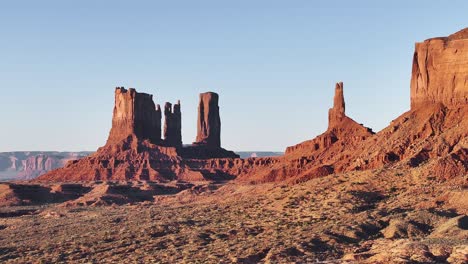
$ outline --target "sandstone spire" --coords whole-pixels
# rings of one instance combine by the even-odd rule
[[[219,111],[219,95],[213,92],[200,93],[200,100],[198,110],[197,136],[195,144],[200,145],[205,145],[212,148],[220,148],[221,146],[220,136],[221,130],[221,123]]]
[[[165,118],[164,135],[165,143],[170,146],[175,146],[177,147],[182,146],[181,123],[181,106],[179,100],[178,103],[173,106],[170,102],[166,102],[164,112]]]
[[[148,139],[153,143],[159,143],[161,139],[161,110],[155,106],[152,95],[143,93],[138,93],[135,89],[131,88],[128,90],[122,87],[117,87],[115,91],[115,104],[113,113],[112,126],[108,139],[107,144],[117,143],[131,135],[135,135],[138,139]]]
[[[343,82],[340,82],[336,84],[335,90],[334,103],[333,107],[329,111],[329,127],[333,127],[336,124],[342,121],[345,116],[345,104],[343,90]]]
[[[162,112],[161,107],[158,103],[156,106],[156,119],[158,123],[156,134],[158,141],[163,141],[161,140],[162,136],[162,130],[161,126],[162,122]]]

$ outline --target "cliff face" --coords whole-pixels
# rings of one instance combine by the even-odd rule
[[[143,139],[147,139],[156,144],[161,141],[161,110],[159,106],[155,106],[152,95],[142,93],[138,93],[135,89],[131,88],[128,90],[122,87],[117,87],[115,91],[115,105],[113,113],[112,126],[107,144],[114,144],[134,134],[138,138]]]
[[[458,106],[468,103],[468,27],[448,37],[429,39],[420,43],[416,43],[413,64],[411,83],[411,108],[414,109],[429,103],[441,103],[448,107]]]

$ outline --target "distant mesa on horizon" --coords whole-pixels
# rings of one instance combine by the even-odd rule
[[[9,152],[0,152],[0,181],[21,181],[34,179],[52,170],[64,167],[69,162],[86,157],[94,153],[94,151],[82,151],[78,152],[62,151],[13,151]],[[259,158],[266,157],[275,157],[283,155],[285,152],[261,151],[235,151],[236,154],[240,156],[240,158],[249,158],[255,156]]]
[[[83,158],[94,152],[82,151],[82,152],[50,151],[14,151],[12,152],[0,152],[0,181],[11,180],[28,180],[33,179],[50,171],[65,166],[70,161]]]

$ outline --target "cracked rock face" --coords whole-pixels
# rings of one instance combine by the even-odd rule
[[[416,43],[415,51],[413,61],[413,66],[411,84],[411,109],[430,103],[442,103],[448,107],[464,105],[468,103],[468,27],[447,37],[439,38],[432,38],[420,43]]]

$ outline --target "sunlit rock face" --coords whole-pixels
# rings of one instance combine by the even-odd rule
[[[459,106],[468,103],[468,27],[447,37],[433,38],[420,43],[416,43],[413,61],[413,66],[411,84],[411,109],[427,104],[436,103],[441,103],[448,107]]]

